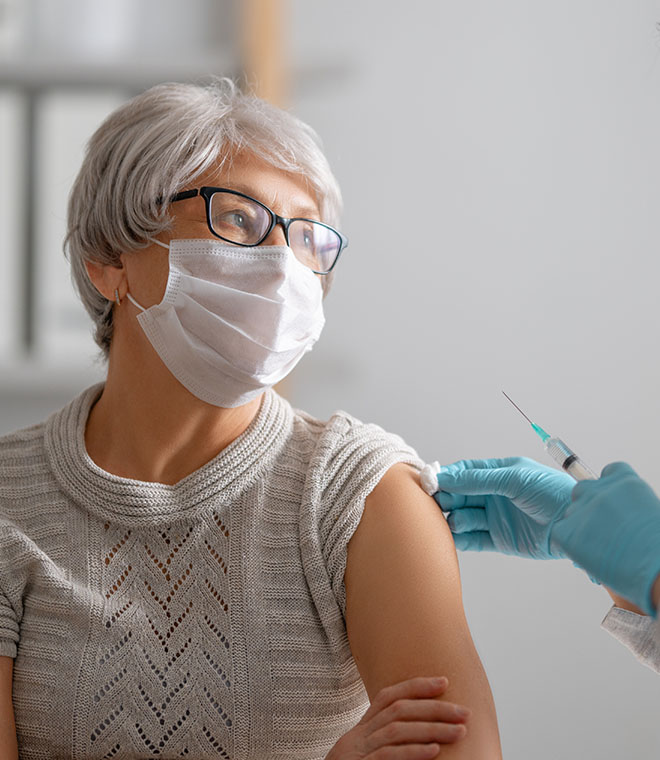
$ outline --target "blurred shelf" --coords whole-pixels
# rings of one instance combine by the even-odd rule
[[[207,79],[217,75],[237,75],[234,55],[193,60],[129,60],[121,62],[109,62],[37,58],[30,60],[24,58],[18,59],[0,58],[0,86],[21,88],[27,90],[43,90],[53,88],[85,88],[92,87],[125,88],[133,90],[144,89],[164,81],[200,79]]]
[[[50,59],[19,60],[0,57],[0,87],[10,87],[28,91],[55,89],[83,89],[103,87],[120,89],[141,90],[166,81],[207,81],[216,76],[240,77],[242,72],[237,65],[237,57],[233,54],[204,59],[167,61],[149,60],[134,61],[128,60],[121,63],[78,60]],[[311,59],[296,67],[292,73],[292,90],[296,96],[305,96],[317,90],[348,83],[358,75],[359,67],[356,60],[348,56],[342,59],[324,58]]]

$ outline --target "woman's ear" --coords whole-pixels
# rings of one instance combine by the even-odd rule
[[[92,261],[86,261],[85,266],[89,277],[92,283],[99,293],[105,298],[110,301],[115,302],[118,294],[120,302],[124,297],[127,291],[126,282],[126,273],[122,263],[120,266],[114,266]]]

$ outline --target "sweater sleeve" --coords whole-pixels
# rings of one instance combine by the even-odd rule
[[[613,606],[602,622],[602,627],[629,649],[640,662],[660,674],[660,620],[657,621],[650,617],[639,615],[633,612]]]
[[[323,466],[321,479],[322,483],[317,521],[320,550],[334,596],[343,616],[346,608],[346,596],[344,582],[348,544],[359,524],[363,513],[366,498],[373,490],[390,467],[397,463],[407,463],[419,470],[423,464],[416,452],[398,436],[387,432],[375,424],[364,424],[341,412],[332,420],[321,451]]]
[[[12,583],[9,558],[11,553],[10,549],[11,533],[0,525],[0,656],[7,656],[15,658],[17,654],[17,645],[19,641],[19,629],[20,617],[22,613],[16,601],[15,594],[11,594]]]

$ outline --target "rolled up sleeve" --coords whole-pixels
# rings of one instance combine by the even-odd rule
[[[633,612],[613,606],[600,625],[631,651],[636,658],[643,664],[656,672],[660,673],[660,622],[650,617],[639,615]]]

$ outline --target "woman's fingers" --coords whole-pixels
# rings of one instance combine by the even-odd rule
[[[434,758],[438,755],[441,745],[458,741],[466,735],[465,721],[469,718],[470,711],[452,703],[436,699],[448,688],[448,679],[444,677],[418,677],[394,684],[379,691],[359,723],[336,743],[327,758],[333,760],[422,760]]]
[[[384,688],[379,691],[359,724],[364,724],[373,718],[379,712],[398,700],[407,699],[431,698],[442,694],[447,689],[448,681],[445,677],[415,677]]]
[[[379,749],[365,757],[365,760],[430,760],[438,756],[440,749],[440,745],[436,743],[423,745],[422,744],[408,745],[390,746]]]
[[[379,749],[365,757],[365,760],[431,760],[439,755],[440,745],[436,743],[423,745],[421,744],[410,745],[388,746]]]
[[[418,699],[416,700],[398,700],[379,712],[369,723],[369,729],[374,732],[389,724],[406,721],[428,722],[441,722],[453,724],[464,723],[470,717],[471,711],[459,705],[449,702],[430,699]]]
[[[437,722],[416,722],[400,721],[387,724],[365,738],[365,748],[369,758],[371,753],[380,748],[401,745],[436,743],[444,744],[453,742],[465,736],[467,730],[464,724]]]

